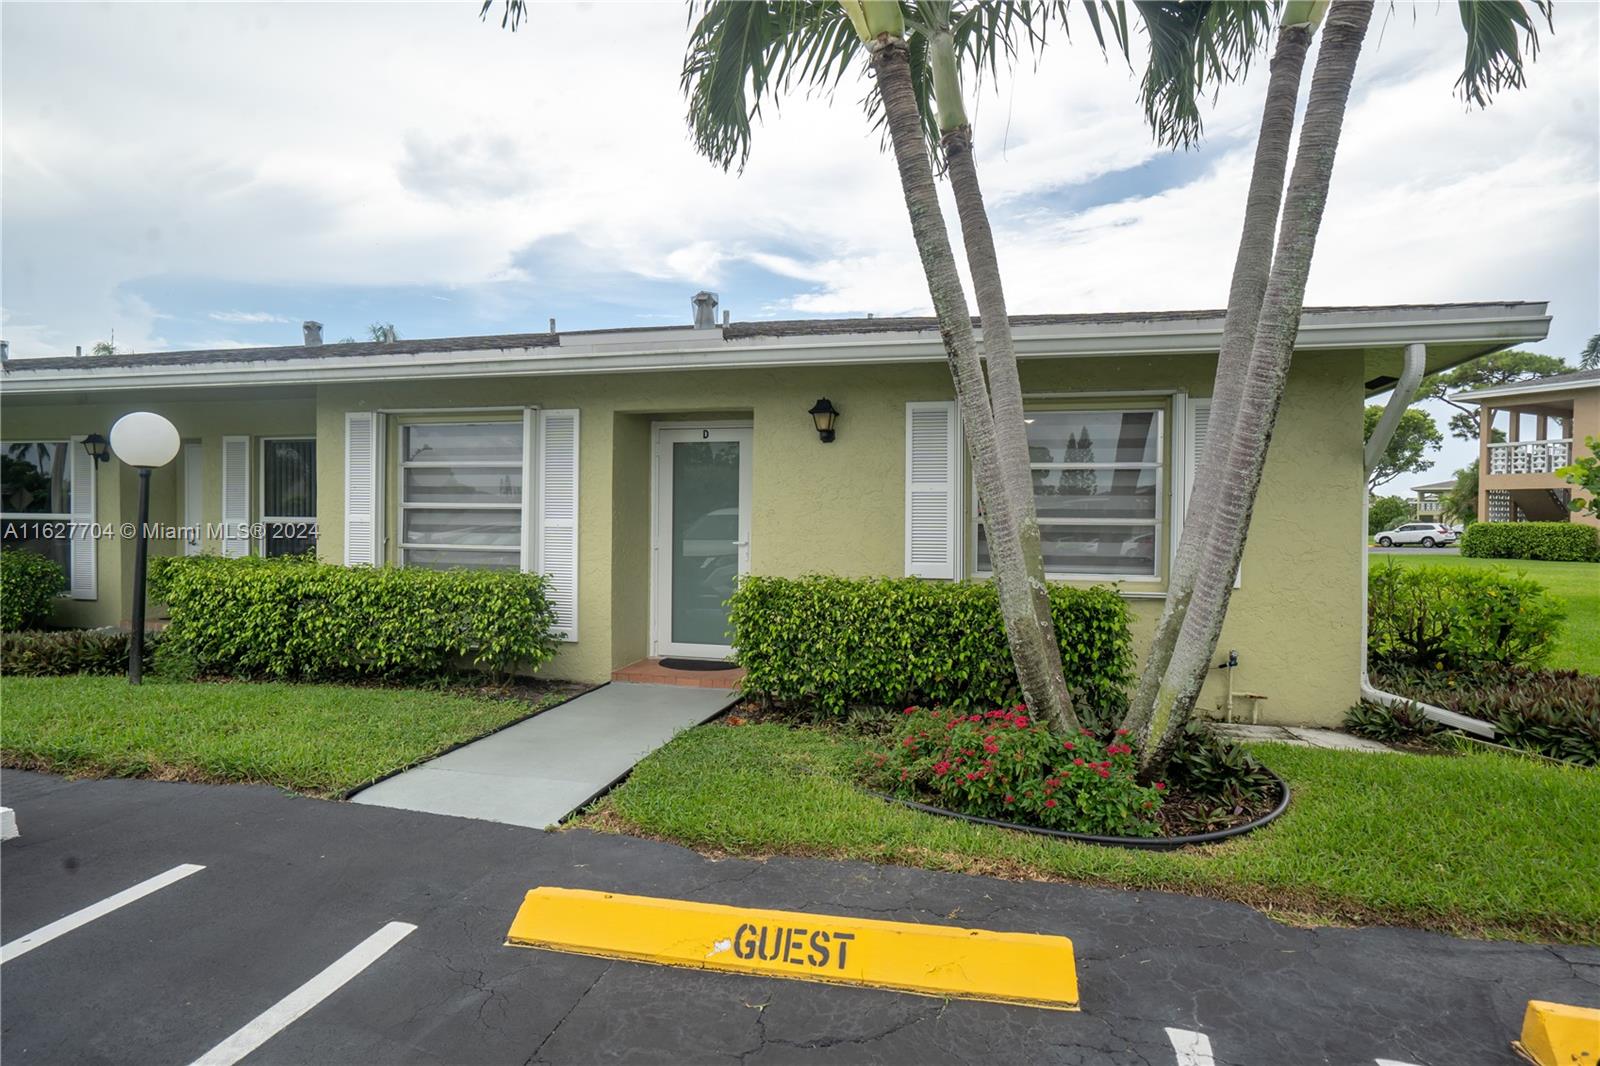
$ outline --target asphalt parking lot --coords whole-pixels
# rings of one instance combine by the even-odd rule
[[[9,1063],[208,1063],[967,1062],[1281,1066],[1306,1063],[1517,1063],[1508,1047],[1530,997],[1600,1006],[1600,949],[1464,941],[1409,930],[1292,929],[1241,906],[1160,893],[1133,893],[813,860],[715,861],[667,844],[579,831],[561,833],[288,796],[270,788],[81,780],[5,771],[0,786],[23,835],[0,846],[0,1055]],[[1080,1014],[641,965],[502,946],[522,893],[539,884],[615,890],[731,904],[1070,935],[1076,944],[1084,1010]],[[137,898],[35,944],[36,934],[153,878],[162,879]]]

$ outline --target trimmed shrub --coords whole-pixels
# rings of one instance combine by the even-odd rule
[[[66,591],[68,586],[65,573],[58,564],[36,553],[22,549],[8,548],[0,552],[0,630],[11,632],[37,628],[48,619],[57,596]]]
[[[867,756],[868,781],[897,795],[962,813],[1075,832],[1119,836],[1154,836],[1160,831],[1155,819],[1166,783],[1138,784],[1133,748],[1120,736],[1105,744],[1086,729],[1077,737],[1063,739],[1019,710],[1003,709],[970,714],[906,707],[900,726],[878,752]]]
[[[911,578],[850,579],[811,575],[803,578],[745,577],[730,602],[737,659],[747,672],[743,684],[745,693],[775,704],[808,704],[837,717],[854,707],[900,708],[911,705],[963,708],[1010,706],[1020,702],[1019,688],[1002,626],[995,589],[990,582],[934,582]],[[1111,587],[1080,589],[1057,585],[1049,591],[1068,682],[1090,720],[1101,721],[1121,713],[1132,677],[1133,655],[1126,604]]]
[[[1473,671],[1493,667],[1538,667],[1547,659],[1562,628],[1564,609],[1536,580],[1497,569],[1492,571],[1436,566],[1402,567],[1392,563],[1369,571],[1369,657],[1376,664]]]
[[[543,576],[529,573],[479,570],[434,571],[415,568],[346,568],[303,556],[272,559],[195,556],[152,559],[151,589],[170,611],[168,638],[179,643],[202,673],[321,680],[363,676],[416,678],[444,674],[458,658],[506,674],[519,667],[538,668],[555,654],[554,619]]]
[[[1460,544],[1460,554],[1467,557],[1586,562],[1600,560],[1600,529],[1575,522],[1487,522],[1479,521],[1467,527]]]
[[[0,636],[0,673],[33,676],[56,676],[77,674],[122,675],[128,670],[130,632],[109,627],[101,629],[12,632]],[[147,670],[154,664],[156,650],[162,643],[163,635],[159,632],[148,632],[145,639],[143,661]]]
[[[1575,671],[1505,670],[1477,675],[1414,669],[1387,669],[1375,676],[1375,683],[1389,691],[1495,724],[1501,743],[1587,766],[1600,766],[1600,676],[1582,674]]]

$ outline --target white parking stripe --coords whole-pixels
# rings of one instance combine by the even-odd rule
[[[204,869],[204,865],[183,864],[150,878],[101,901],[55,921],[0,947],[0,964],[10,961],[52,940]]]
[[[390,922],[197,1060],[192,1066],[230,1066],[248,1055],[360,973],[418,927],[402,922]]]
[[[1177,1066],[1216,1066],[1210,1039],[1201,1032],[1175,1028],[1166,1028],[1165,1031],[1177,1055]]]
[[[1376,1066],[1418,1066],[1416,1064],[1387,1059],[1375,1059]]]

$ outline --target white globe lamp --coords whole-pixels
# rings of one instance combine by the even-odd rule
[[[110,445],[116,457],[126,464],[138,468],[151,468],[163,466],[172,461],[178,453],[181,443],[177,429],[168,419],[151,412],[134,412],[119,418],[110,431]]]
[[[128,677],[131,684],[141,683],[145,622],[145,591],[148,557],[149,474],[152,468],[164,466],[178,455],[181,442],[177,429],[168,419],[151,412],[133,412],[118,419],[109,432],[111,449],[122,462],[137,469],[139,476],[139,496],[134,575]]]

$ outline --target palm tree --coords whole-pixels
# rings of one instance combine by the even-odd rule
[[[1125,725],[1140,739],[1140,765],[1146,776],[1163,766],[1194,708],[1220,634],[1287,377],[1313,252],[1327,196],[1354,70],[1372,14],[1371,0],[1296,2],[1285,6],[1288,28],[1327,15],[1327,28],[1317,63],[1275,250],[1266,256],[1251,235],[1249,212],[1235,272],[1206,448],[1182,541],[1161,622]],[[1457,85],[1469,102],[1484,105],[1498,89],[1523,85],[1519,34],[1528,39],[1530,56],[1538,52],[1535,24],[1520,1],[1461,5],[1468,37],[1465,69]],[[1263,259],[1270,264],[1265,289],[1252,314],[1248,300],[1234,301],[1246,285],[1240,274],[1261,277]],[[1245,335],[1250,337],[1241,379],[1239,353]],[[1532,0],[1549,22],[1550,0]],[[1268,116],[1280,104],[1269,85]],[[1230,353],[1226,342],[1231,333],[1237,342]],[[1264,163],[1258,151],[1257,178]]]
[[[961,91],[959,57],[979,73],[1016,54],[1018,39],[1042,46],[1046,27],[1065,18],[1067,4],[974,4],[958,10],[948,1],[896,3],[708,3],[693,28],[683,75],[691,128],[699,151],[724,167],[744,166],[764,96],[801,85],[829,92],[838,84],[861,42],[871,55],[879,92],[869,98],[868,110],[887,125],[946,346],[979,491],[1008,638],[1025,700],[1065,730],[1078,728],[1052,624],[1034,499],[1020,383],[997,257],[971,149],[972,140]],[[1147,114],[1163,139],[1185,144],[1199,133],[1197,99],[1210,85],[1238,74],[1254,45],[1254,29],[1266,21],[1266,4],[1203,3],[1178,4],[1136,3],[1150,31],[1152,60],[1143,85]],[[955,194],[984,330],[981,362],[932,181],[929,147],[944,157]],[[1106,24],[1125,53],[1128,36],[1124,6],[1103,2],[1082,8],[1104,49]]]

